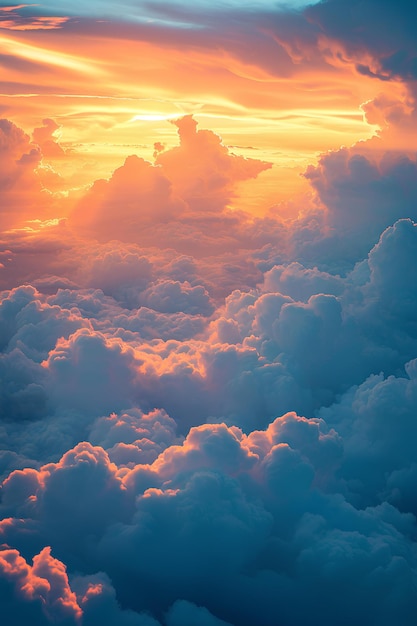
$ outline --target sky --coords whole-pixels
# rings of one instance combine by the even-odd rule
[[[414,625],[417,606],[417,452],[417,68],[416,5],[404,0],[238,1],[47,1],[35,3],[0,3],[0,605],[6,626],[289,626]]]

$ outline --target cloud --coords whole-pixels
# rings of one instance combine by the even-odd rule
[[[45,547],[40,553],[33,558],[33,566],[29,565],[16,549],[3,549],[0,553],[0,569],[4,577],[15,584],[16,591],[22,598],[24,602],[33,602],[36,606],[30,610],[39,615],[39,608],[41,607],[49,623],[56,621],[72,624],[78,624],[82,614],[75,595],[69,587],[65,565],[51,556],[51,551],[49,547]],[[19,611],[22,617],[24,618],[25,611]],[[42,620],[36,623],[46,623]]]
[[[184,200],[191,211],[201,213],[208,211],[220,211],[224,209],[235,194],[234,187],[236,183],[247,179],[254,178],[263,171],[270,168],[273,164],[246,158],[232,154],[224,144],[219,136],[208,130],[197,130],[197,122],[189,115],[173,122],[177,128],[181,146],[160,153],[157,157],[156,163],[162,166],[164,171],[172,182],[175,190]]]
[[[148,257],[135,250],[112,247],[101,250],[97,250],[95,254],[89,254],[80,273],[79,279],[89,286],[102,289],[105,294],[113,297],[127,306],[138,304],[140,292],[144,291],[151,281],[153,265]]]
[[[343,292],[344,286],[340,277],[325,272],[321,272],[316,268],[306,268],[296,261],[286,265],[276,266],[264,274],[264,285],[263,289],[268,293],[275,292],[287,295],[295,300],[302,301],[308,300],[310,296],[321,293],[330,294],[337,296]]]
[[[29,136],[20,128],[10,121],[5,119],[0,119],[0,188],[2,195],[1,219],[0,223],[2,231],[12,227],[23,226],[27,220],[33,219],[40,220],[55,217],[53,212],[56,207],[53,195],[50,190],[45,187],[43,183],[48,183],[53,188],[62,186],[61,177],[51,168],[42,167],[42,153],[39,146],[31,142]]]
[[[81,329],[66,339],[60,339],[53,350],[49,352],[48,359],[44,361],[42,365],[49,374],[49,392],[55,403],[89,412],[101,413],[119,409],[133,401],[131,397],[134,387],[133,382],[135,378],[134,357],[132,350],[120,341],[108,339],[103,335],[86,329]],[[98,404],[97,398],[101,398]]]
[[[182,444],[169,445],[153,463],[117,469],[103,449],[84,442],[65,454],[60,461],[35,470],[11,473],[3,485],[2,510],[10,516],[2,522],[1,529],[6,542],[20,542],[19,524],[34,524],[30,541],[33,545],[49,537],[70,571],[92,569],[108,571],[120,602],[130,610],[130,616],[148,611],[172,624],[199,616],[208,624],[250,624],[256,619],[267,626],[274,623],[278,613],[293,625],[320,611],[319,588],[332,589],[332,598],[324,612],[325,623],[332,623],[339,610],[346,584],[352,590],[344,624],[356,616],[375,612],[386,625],[398,614],[405,625],[412,624],[413,582],[415,559],[410,536],[416,519],[386,503],[367,503],[366,509],[357,509],[344,499],[337,481],[349,476],[349,455],[340,436],[321,419],[306,419],[291,413],[274,420],[266,430],[254,431],[247,436],[235,427],[209,424],[193,429]],[[77,592],[77,602],[88,618],[87,601],[98,611],[112,592],[105,574],[72,578],[71,589]],[[360,574],[367,587],[365,597],[354,581]],[[60,603],[70,592],[67,584],[61,584]],[[55,564],[64,582],[62,561]],[[380,588],[390,589],[381,601]],[[305,602],[293,604],[301,592]],[[349,441],[349,434],[345,429],[343,439]],[[30,569],[22,558],[22,568]]]
[[[346,1],[328,0],[305,9],[307,16],[321,28],[324,38],[337,41],[344,47],[346,55],[357,62],[357,71],[382,80],[399,78],[409,82],[415,79],[417,69],[415,63],[416,44],[411,25],[415,16],[415,6],[407,1],[403,0],[394,7],[390,1],[377,2],[372,0],[348,2]]]
[[[413,416],[416,390],[415,359],[406,365],[406,374],[398,377],[392,376],[385,378],[382,374],[370,377],[360,385],[351,389],[341,397],[340,401],[330,407],[321,409],[320,414],[343,435],[345,443],[345,458],[342,472],[346,492],[351,501],[358,505],[362,503],[391,501],[403,512],[416,514],[415,502],[410,497],[408,482],[415,471],[415,459],[409,443],[413,436],[414,426]]]
[[[167,617],[167,626],[192,626],[196,623],[202,626],[230,626],[230,624],[214,616],[204,607],[200,607],[183,600],[178,600],[173,605],[168,612]]]
[[[160,455],[163,450],[179,441],[176,435],[177,426],[174,420],[167,415],[165,411],[156,409],[146,414],[137,409],[132,409],[120,415],[114,413],[107,417],[100,418],[94,422],[88,439],[96,445],[100,445],[107,450],[109,457],[119,465],[130,465],[130,466],[151,464]]]
[[[193,287],[187,282],[181,283],[178,281],[166,281],[157,283],[142,293],[141,298],[141,302],[154,310],[164,313],[174,313],[183,312],[196,315],[197,314],[208,316],[213,312],[214,308],[210,300],[208,292],[200,285]]]
[[[123,336],[122,329],[127,330],[126,336],[130,333],[139,333],[141,337],[148,340],[157,339],[167,340],[171,339],[181,341],[195,337],[203,333],[207,325],[206,320],[200,315],[189,315],[181,313],[162,314],[142,305],[140,308],[130,313],[121,313],[115,319],[120,335]]]
[[[32,624],[43,626],[54,623],[69,625],[85,624],[86,626],[96,624],[98,619],[101,624],[112,626],[116,623],[122,626],[159,626],[158,622],[145,614],[141,615],[129,610],[123,611],[117,603],[114,590],[107,576],[102,573],[92,576],[75,578],[73,584],[74,592],[69,583],[65,565],[57,559],[52,557],[50,547],[46,547],[33,557],[33,565],[27,563],[17,550],[4,548],[0,552],[0,570],[3,577],[1,591],[3,609],[11,626],[21,624],[23,620],[30,620]],[[14,588],[14,593],[8,593],[12,584]]]
[[[0,7],[0,28],[8,30],[49,30],[59,28],[69,19],[67,17],[37,16],[31,15],[31,7],[37,6],[32,4],[20,4],[15,5]]]
[[[41,188],[34,174],[34,168],[39,164],[41,157],[40,150],[30,144],[29,137],[19,128],[10,121],[3,119],[0,123],[0,165],[1,169],[0,182],[3,197],[2,218],[2,225],[3,229],[19,219],[20,215],[16,215],[19,211],[23,212],[23,208],[32,202],[32,198],[29,192],[40,192]]]
[[[40,222],[31,229],[2,233],[1,258],[7,273],[0,299],[0,470],[2,478],[0,509],[0,599],[10,623],[145,626],[200,624],[211,626],[274,626],[278,621],[294,626],[318,619],[323,625],[377,622],[383,626],[413,626],[415,618],[416,532],[414,421],[416,398],[416,227],[413,207],[415,162],[412,156],[372,155],[369,144],[329,153],[307,175],[325,208],[316,206],[284,221],[274,212],[261,219],[226,208],[239,178],[255,175],[264,166],[233,156],[213,132],[198,131],[192,117],[179,120],[180,146],[159,152],[156,166],[133,156],[107,180],[96,183],[81,201],[69,224]],[[11,172],[31,143],[17,127],[6,124],[4,160]]]
[[[351,231],[360,232],[368,221],[372,224],[372,234],[380,232],[399,218],[406,217],[415,218],[414,201],[417,192],[414,186],[416,163],[405,155],[388,155],[378,164],[348,148],[322,157],[318,168],[310,168],[306,175],[318,192],[321,199],[329,211],[330,225],[338,232],[349,235]]]
[[[230,72],[252,78],[294,76],[300,68],[321,69],[326,66],[352,66],[358,73],[383,80],[400,79],[410,81],[415,80],[415,41],[412,25],[414,9],[407,0],[403,0],[394,8],[389,0],[379,2],[372,0],[350,2],[337,0],[327,0],[323,2],[300,3],[289,5],[273,3],[256,3],[256,11],[249,5],[240,7],[216,3],[197,5],[191,9],[186,3],[179,3],[175,6],[162,2],[147,7],[150,17],[146,24],[133,7],[118,22],[118,28],[130,37],[180,48],[185,45],[200,52],[208,49],[222,50],[227,58],[221,61],[227,64]],[[84,19],[80,24],[71,22],[68,26],[82,32],[87,24],[102,36],[108,33],[109,23]]]
[[[43,119],[43,126],[34,129],[33,134],[33,140],[41,149],[43,156],[56,158],[64,156],[65,152],[59,144],[57,140],[57,132],[61,126],[55,122],[55,121],[49,118]]]
[[[239,219],[230,213],[222,214],[236,193],[237,182],[256,177],[259,173],[269,168],[271,164],[234,155],[223,145],[220,137],[210,130],[197,130],[197,122],[190,116],[186,116],[175,122],[180,140],[180,146],[158,153],[154,165],[134,155],[127,158],[123,166],[117,169],[108,181],[96,181],[87,195],[83,198],[71,217],[70,222],[74,228],[105,241],[116,238],[128,242],[171,247],[184,252],[199,254],[195,243],[198,238],[202,249],[216,249],[221,244],[222,249],[233,243],[233,232],[239,228]],[[231,236],[222,242],[218,235],[219,227],[225,232],[226,226],[232,229]],[[113,218],[116,211],[120,218],[116,224]]]
[[[416,208],[417,188],[415,181],[417,164],[415,158],[393,152],[385,152],[382,158],[377,160],[368,153],[363,154],[359,146],[352,148],[344,148],[338,151],[329,153],[321,157],[318,166],[310,166],[304,174],[317,192],[319,199],[327,209],[327,223],[331,230],[327,239],[331,247],[328,258],[335,257],[338,253],[343,263],[359,260],[365,256],[370,247],[376,243],[381,232],[400,218],[408,217],[417,220]],[[322,245],[326,252],[326,240],[315,246],[315,250]]]
[[[182,204],[172,196],[171,184],[160,168],[157,168],[137,156],[133,155],[126,159],[124,165],[116,170],[109,181],[96,181],[88,194],[81,202],[72,219],[75,227],[94,234],[97,238],[106,240],[117,238],[127,241],[137,240],[140,236],[142,228],[159,221],[164,221],[170,218],[174,212],[179,212]],[[114,223],[114,213],[122,211],[121,219]]]

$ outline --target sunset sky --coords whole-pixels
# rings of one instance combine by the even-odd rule
[[[384,102],[397,102],[406,107],[411,94],[401,79],[377,80],[368,74],[378,71],[378,50],[364,49],[347,28],[345,40],[339,36],[340,25],[333,15],[329,20],[321,7],[309,6],[300,14],[301,2],[169,2],[134,2],[120,3],[100,2],[51,2],[3,7],[1,12],[2,86],[0,101],[3,113],[30,134],[46,116],[60,126],[54,133],[69,154],[64,163],[51,159],[56,170],[67,177],[67,185],[90,183],[99,176],[108,177],[130,151],[151,159],[156,140],[169,147],[176,143],[176,132],[166,121],[185,114],[193,114],[200,124],[220,134],[235,153],[270,161],[275,167],[261,177],[258,186],[265,190],[251,206],[258,212],[307,189],[300,175],[322,152],[371,138],[384,122],[384,109],[376,115],[366,115],[366,104],[378,97]],[[365,12],[364,31],[374,29],[373,18]],[[246,185],[244,193],[252,198],[256,191]],[[341,21],[346,8],[340,8]],[[358,71],[359,65],[370,69]]]
[[[352,626],[414,626],[417,612],[417,323],[417,4],[404,0],[248,0],[49,1],[0,5],[0,612],[6,626]]]

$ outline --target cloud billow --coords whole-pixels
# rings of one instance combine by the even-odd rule
[[[66,225],[49,224],[35,232],[16,229],[3,233],[1,253],[14,284],[1,292],[0,317],[0,443],[1,501],[0,600],[12,626],[28,621],[36,626],[52,624],[121,626],[260,626],[350,623],[413,626],[415,618],[416,547],[415,436],[417,329],[417,294],[414,162],[411,157],[372,159],[350,148],[326,155],[306,173],[325,208],[307,221],[305,212],[285,223],[278,217],[255,218],[228,206],[239,180],[256,177],[267,165],[233,156],[212,131],[198,131],[191,117],[178,122],[180,146],[158,153],[156,166],[132,156],[106,181],[97,181],[80,201]],[[6,162],[12,149],[27,155],[28,137],[7,124]],[[56,126],[45,125],[47,138]],[[42,249],[38,266],[32,259]]]

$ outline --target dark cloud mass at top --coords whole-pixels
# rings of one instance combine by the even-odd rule
[[[398,78],[411,81],[417,79],[417,44],[414,25],[417,18],[417,8],[414,2],[407,0],[396,2],[389,0],[326,0],[306,9],[307,16],[322,29],[323,34],[343,44],[348,54],[356,55],[367,51],[372,55],[375,66],[371,68],[367,63],[358,63],[357,70],[381,79]]]
[[[60,178],[42,168],[42,155],[66,158],[56,136],[58,124],[47,116],[31,138],[10,120],[0,120],[1,239],[0,244],[0,608],[5,626],[291,626],[415,626],[417,611],[417,164],[415,150],[390,151],[386,136],[413,127],[416,112],[378,98],[365,106],[367,116],[383,115],[390,123],[377,138],[322,155],[305,173],[315,200],[285,221],[275,209],[262,218],[229,208],[239,182],[256,178],[272,164],[234,155],[214,132],[199,128],[191,115],[176,121],[178,147],[156,150],[154,165],[133,154],[106,180],[98,180],[74,202],[68,219],[55,219],[69,199],[46,189],[60,189]],[[414,3],[328,1],[306,9],[304,23],[339,43],[360,72],[401,82],[414,94],[415,62]]]

